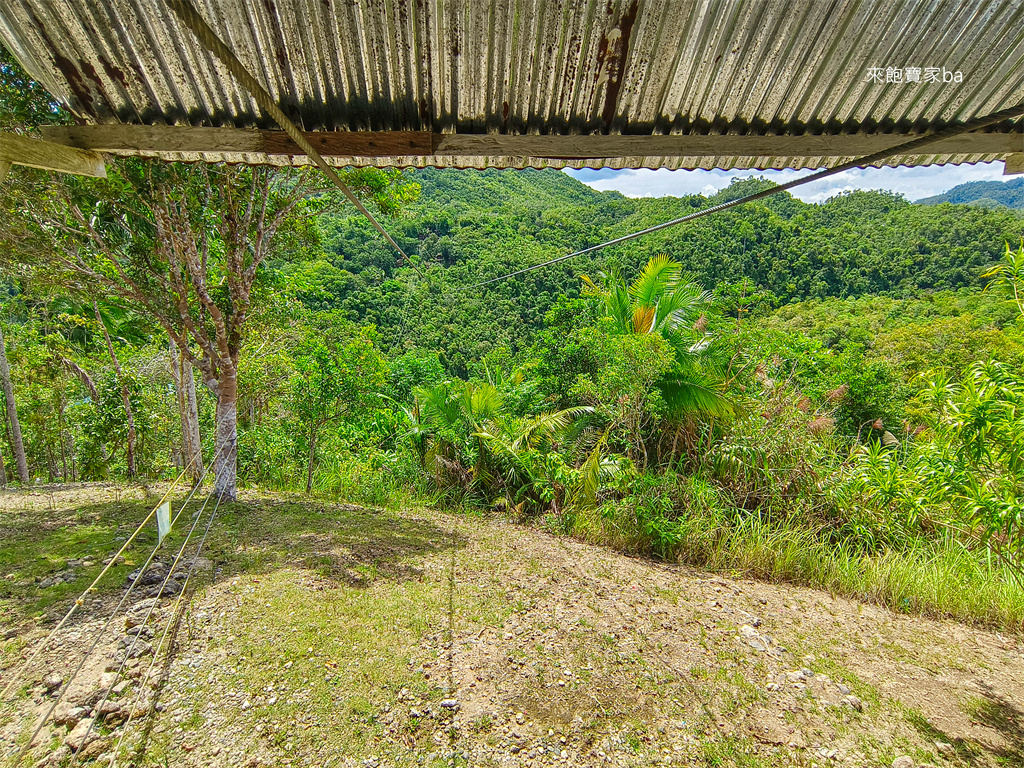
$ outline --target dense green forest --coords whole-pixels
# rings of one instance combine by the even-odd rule
[[[423,277],[404,265],[360,216],[333,200],[291,246],[268,257],[246,345],[258,354],[241,354],[242,374],[256,377],[240,386],[244,425],[256,425],[283,413],[275,399],[289,387],[302,335],[332,327],[340,337],[364,336],[390,368],[394,384],[380,392],[401,402],[417,384],[449,378],[473,378],[530,369],[556,376],[571,351],[566,342],[587,327],[600,327],[598,301],[584,297],[583,278],[616,273],[632,280],[652,257],[663,254],[680,266],[680,277],[714,293],[702,315],[724,356],[815,355],[816,392],[840,386],[845,371],[877,370],[890,389],[872,403],[864,403],[856,415],[901,418],[914,378],[942,368],[958,378],[971,362],[989,355],[1016,365],[1022,352],[1017,308],[998,293],[983,292],[985,269],[997,262],[1024,222],[1020,214],[948,205],[920,207],[889,193],[861,192],[841,195],[822,205],[808,205],[784,194],[644,239],[487,286],[475,283],[768,185],[756,178],[737,182],[713,198],[628,199],[616,193],[598,193],[558,171],[420,171],[406,174],[398,183],[407,196],[421,191],[391,222],[402,247],[414,255]],[[49,363],[45,383],[59,388],[74,412],[94,407],[80,373],[90,368],[82,354],[96,355],[101,382],[109,353],[91,307],[33,259],[7,270],[8,344],[16,379]],[[156,323],[119,301],[101,309],[124,356],[169,354]],[[35,475],[51,481],[71,475],[47,436],[30,433],[29,443]],[[548,380],[537,401],[565,404],[571,399]],[[112,402],[105,417],[114,430],[120,409]],[[569,389],[573,382],[563,373],[559,386]],[[853,414],[843,422],[855,434]],[[170,435],[151,444],[166,447]],[[148,442],[152,426],[140,431]]]
[[[1024,594],[1019,585],[1023,524],[1019,500],[1024,480],[1024,252],[1020,211],[953,204],[917,205],[886,192],[852,192],[812,206],[782,193],[637,240],[486,285],[485,281],[763,188],[771,182],[752,176],[710,197],[635,199],[592,190],[559,171],[344,169],[344,180],[379,214],[413,263],[405,264],[316,172],[109,158],[107,180],[64,179],[17,167],[0,187],[3,306],[0,364],[6,402],[0,478],[23,485],[107,479],[156,480],[187,471],[197,483],[212,473],[220,496],[233,499],[237,486],[290,490],[380,505],[413,498],[471,510],[496,512],[633,552],[819,585],[910,609],[1019,626],[1024,620]],[[46,101],[7,97],[3,121],[18,130],[61,117]]]
[[[1017,178],[1005,181],[979,181],[960,184],[943,193],[918,200],[917,203],[926,205],[943,203],[966,204],[989,208],[1004,207],[1024,211],[1024,179]]]
[[[385,350],[426,348],[438,352],[449,371],[466,376],[472,363],[498,346],[517,351],[529,343],[559,296],[579,296],[580,276],[616,265],[633,274],[652,256],[663,252],[679,262],[690,279],[712,290],[733,306],[748,285],[747,305],[769,309],[808,299],[853,298],[870,294],[912,300],[934,292],[981,288],[983,268],[1000,257],[1005,244],[1020,238],[1021,217],[1014,212],[913,205],[889,193],[859,192],[842,195],[823,205],[810,205],[783,194],[592,255],[478,289],[472,285],[537,262],[634,231],[762,188],[770,182],[753,178],[735,183],[714,197],[628,199],[616,193],[598,193],[558,171],[421,171],[411,176],[422,188],[420,199],[396,225],[401,246],[422,260],[428,280],[396,280],[397,259],[360,218],[326,213],[322,222],[324,257],[289,266],[284,270],[297,298],[306,308],[340,310],[353,322],[375,324]]]

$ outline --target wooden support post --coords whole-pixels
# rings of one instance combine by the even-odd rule
[[[0,160],[0,183],[3,182],[7,174],[10,170],[12,166],[11,162],[1,159]]]
[[[1004,175],[1024,174],[1024,152],[1007,155],[1005,159],[1004,164]]]
[[[5,171],[13,164],[77,175],[102,178],[106,177],[105,165],[102,156],[95,152],[48,141],[31,138],[11,133],[1,133],[0,138],[0,170]]]

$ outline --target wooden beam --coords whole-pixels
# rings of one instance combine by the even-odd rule
[[[1024,153],[1015,153],[1007,156],[1004,162],[1004,175],[1024,174]]]
[[[305,132],[306,139],[323,156],[345,157],[350,156],[376,157],[413,156],[427,156],[434,153],[434,135],[430,132],[396,131],[392,132]],[[266,154],[295,156],[304,154],[283,131],[261,131]]]
[[[727,156],[752,157],[856,157],[891,148],[917,137],[916,135],[872,134],[819,136],[653,135],[648,136],[622,135],[561,136],[477,134],[448,134],[440,137],[436,154],[468,156],[514,156],[573,159],[632,157],[704,157]],[[942,140],[927,148],[927,155],[954,154],[1003,154],[1020,141],[1020,134],[970,133]]]
[[[429,132],[306,132],[306,137],[324,157],[392,157],[417,156],[472,157],[525,157],[572,160],[630,157],[714,157],[718,156],[761,157],[854,157],[888,149],[917,137],[911,134],[870,134],[811,136],[667,135],[584,135],[433,134]],[[191,154],[260,153],[282,157],[300,156],[302,151],[281,131],[173,126],[96,125],[43,127],[46,139],[80,148],[111,153],[164,155]],[[927,148],[927,156],[951,154],[1006,155],[1019,150],[1020,133],[968,133],[945,139]]]
[[[304,154],[285,132],[248,129],[172,126],[95,125],[91,126],[47,126],[42,128],[43,135],[49,140],[80,148],[104,152],[156,154],[177,153],[262,153],[281,156],[295,156]],[[307,140],[324,156],[349,157],[383,157],[432,154],[434,149],[433,134],[429,132],[306,132]]]
[[[0,183],[3,182],[7,174],[10,170],[12,166],[12,163],[5,160],[0,160]]]
[[[102,178],[106,177],[104,162],[101,156],[96,152],[69,146],[63,143],[56,143],[3,132],[0,136],[0,163],[14,164],[78,175]]]
[[[177,126],[99,125],[81,126],[41,126],[42,135],[47,140],[94,151],[116,153],[172,153],[177,152],[264,153],[264,145],[260,131],[254,130]]]

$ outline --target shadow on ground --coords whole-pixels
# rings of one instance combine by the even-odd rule
[[[394,516],[384,511],[319,501],[301,497],[255,497],[219,507],[201,556],[212,561],[214,580],[269,571],[286,565],[308,568],[326,589],[333,585],[364,586],[376,579],[418,579],[417,558],[454,546],[463,547],[464,540],[430,522]],[[114,501],[61,509],[16,510],[0,516],[0,624],[8,628],[0,643],[22,633],[34,622],[44,627],[59,619],[152,508],[155,498],[135,501]],[[143,563],[156,544],[155,521],[144,530],[96,588],[96,595],[102,603],[118,599],[127,585],[127,574]],[[178,551],[203,500],[192,499],[157,556],[167,561]],[[191,556],[213,509],[212,502],[203,512],[196,533],[186,552]],[[80,612],[82,619],[104,607],[93,600]],[[185,499],[184,495],[172,502],[172,510],[178,510]]]
[[[1015,703],[1001,696],[986,684],[982,682],[983,696],[970,701],[966,709],[975,721],[997,732],[1003,741],[1003,745],[992,745],[988,748],[1000,764],[1009,768],[1024,768],[1024,711]]]
[[[1008,768],[1024,768],[1024,711],[1013,702],[1000,695],[984,682],[979,680],[982,696],[972,698],[963,703],[963,709],[974,722],[991,730],[979,739],[953,737],[937,727],[918,712],[911,712],[907,719],[928,742],[938,744],[948,744],[953,756],[960,762],[967,765],[989,765],[989,757],[995,758],[998,765]]]
[[[182,606],[169,630],[167,650],[153,671],[160,676],[150,698],[151,707],[160,706],[170,668],[178,654],[182,621],[195,594],[208,585],[250,576],[250,583],[283,568],[298,569],[312,589],[362,589],[379,580],[399,582],[425,579],[420,565],[424,557],[465,545],[465,538],[430,521],[398,516],[385,511],[278,494],[271,497],[254,493],[218,507],[200,556],[206,560],[187,585]],[[13,628],[0,639],[0,686],[5,672],[18,667],[32,628],[49,630],[97,575],[158,501],[158,497],[140,493],[136,499],[112,498],[101,502],[67,491],[62,499],[44,498],[44,505],[8,508],[0,512],[0,625]],[[126,592],[128,574],[143,564],[156,545],[155,522],[150,522],[124,555],[124,561],[115,563],[63,632],[71,633],[80,622],[107,616]],[[165,563],[171,562],[195,522],[195,531],[176,572],[184,575],[194,557],[216,503],[203,506],[204,496],[189,502],[156,556]],[[140,717],[142,732],[137,755],[146,753],[155,721],[155,709]],[[144,598],[149,585],[132,592],[127,607]],[[182,495],[171,504],[176,513],[186,499]]]
[[[349,586],[364,586],[377,578],[401,580],[419,578],[423,572],[417,566],[418,557],[466,544],[464,538],[429,521],[396,516],[384,511],[345,505],[285,498],[231,504],[219,511],[220,523],[208,546],[208,556],[221,566],[223,575],[254,573],[288,564],[312,570],[328,582],[344,583]]]

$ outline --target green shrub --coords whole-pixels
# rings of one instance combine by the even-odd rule
[[[297,490],[303,479],[300,447],[296,445],[294,431],[283,421],[261,423],[238,433],[238,475],[240,481],[250,486],[257,485],[276,490]]]

